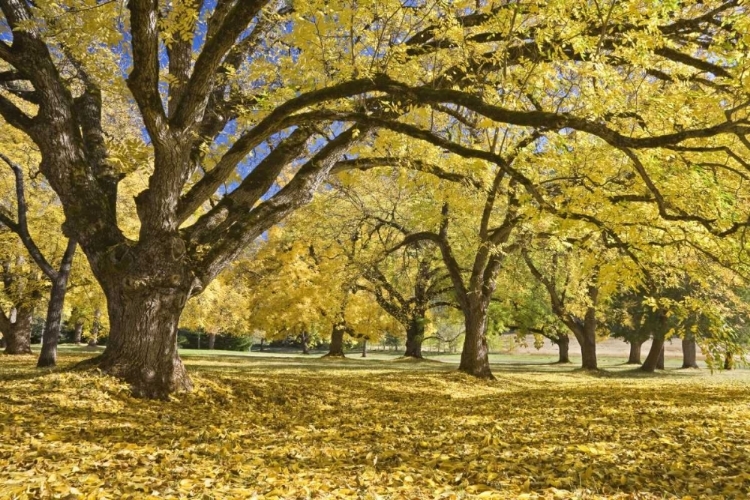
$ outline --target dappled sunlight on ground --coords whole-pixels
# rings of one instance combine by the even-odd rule
[[[187,356],[197,390],[167,403],[132,399],[124,385],[95,373],[35,371],[33,357],[0,357],[0,362],[0,498],[254,498],[586,498],[633,498],[632,493],[647,494],[637,498],[745,498],[750,492],[750,436],[746,430],[750,413],[749,376],[746,371],[711,375],[707,370],[671,371],[655,376],[643,376],[622,365],[607,373],[594,375],[575,371],[573,366],[495,365],[498,381],[477,381],[456,372],[453,365],[437,363],[406,363],[388,360]],[[85,358],[85,354],[63,354],[63,367]]]

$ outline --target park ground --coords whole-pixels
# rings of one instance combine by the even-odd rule
[[[444,355],[424,362],[405,361],[384,353],[338,360],[281,353],[182,352],[196,388],[167,402],[132,399],[126,386],[106,376],[68,369],[94,352],[62,348],[60,367],[53,372],[36,370],[33,357],[0,356],[0,498],[199,498],[203,499],[266,498],[456,499],[469,498],[684,498],[746,498],[750,492],[750,372],[743,370],[711,374],[710,370],[678,370],[679,358],[668,358],[666,371],[651,375],[637,373],[618,356],[608,355],[599,359],[604,371],[594,375],[551,363],[555,356],[518,353],[492,356],[497,381],[478,381],[456,372],[457,356]]]

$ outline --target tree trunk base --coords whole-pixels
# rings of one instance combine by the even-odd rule
[[[414,352],[416,351],[407,350],[403,356],[405,358],[423,359],[423,356],[421,352],[418,351]]]
[[[76,369],[97,369],[107,375],[112,376],[124,381],[130,385],[133,397],[151,399],[168,400],[171,394],[189,392],[193,389],[193,385],[184,366],[179,358],[174,359],[172,370],[161,370],[172,372],[156,378],[151,370],[134,366],[130,360],[124,362],[118,362],[114,356],[107,356],[106,353],[82,362],[76,365]]]
[[[321,357],[321,359],[332,358],[346,358],[345,354],[341,352],[337,352],[333,353],[329,352]]]
[[[56,357],[53,352],[53,354],[45,353],[43,350],[37,362],[37,368],[52,368],[56,366]]]
[[[487,367],[482,367],[472,368],[474,367],[467,368],[463,367],[459,367],[459,371],[480,379],[485,380],[496,380],[496,377],[492,373],[488,365]]]

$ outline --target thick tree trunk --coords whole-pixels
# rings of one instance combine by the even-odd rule
[[[56,366],[57,349],[60,333],[62,314],[67,288],[69,269],[68,271],[59,273],[57,279],[53,281],[48,304],[48,308],[42,340],[42,347],[37,364],[37,368],[50,367]]]
[[[302,354],[306,355],[310,354],[308,344],[308,335],[305,331],[301,334]]]
[[[641,370],[647,372],[653,372],[658,369],[660,364],[663,366],[664,337],[660,335],[656,335],[653,340],[652,344],[646,359],[642,365]],[[661,363],[659,362],[661,357]]]
[[[663,370],[665,369],[665,346],[663,346],[660,352],[657,362],[656,369]]]
[[[568,335],[560,335],[556,343],[558,347],[559,353],[558,364],[565,364],[570,363],[569,352],[569,346],[570,340]]]
[[[143,287],[132,290],[114,289],[108,295],[108,309],[110,321],[109,341],[103,354],[98,359],[99,366],[104,372],[125,380],[131,385],[135,396],[166,400],[171,393],[191,390],[192,384],[178,354],[177,344],[179,319],[189,293],[173,288],[152,289]]]
[[[367,339],[363,339],[362,346],[362,356],[360,357],[367,357]]]
[[[208,338],[208,349],[210,350],[214,350],[215,346],[216,334],[212,333],[209,333]]]
[[[581,324],[576,333],[576,337],[580,345],[582,359],[581,368],[584,370],[598,370],[598,363],[596,347],[596,323],[595,312],[591,307],[587,313],[582,325]]]
[[[422,344],[424,337],[424,316],[413,315],[410,319],[407,328],[405,357],[409,357],[421,359],[422,357]]]
[[[629,342],[630,348],[627,364],[641,364],[641,354],[642,346],[643,342],[632,341],[634,342]]]
[[[732,370],[734,367],[734,360],[733,355],[730,351],[725,354],[724,365],[724,369],[727,370]]]
[[[682,368],[698,368],[697,359],[697,346],[696,342],[694,338],[687,337],[682,339],[682,343],[683,361]]]
[[[323,357],[345,357],[343,349],[343,341],[345,332],[345,328],[341,325],[335,324],[332,329],[331,340],[328,353]]]
[[[33,309],[25,306],[20,306],[11,313],[11,322],[5,338],[6,341],[5,354],[15,355],[30,354],[32,353],[30,345],[31,341],[31,331],[33,319]]]
[[[98,342],[98,336],[100,331],[101,325],[101,311],[98,307],[95,311],[94,316],[92,323],[91,330],[91,337],[88,342],[88,346],[93,347],[97,346]]]
[[[76,345],[80,345],[81,344],[83,328],[83,323],[81,320],[77,320],[75,324],[74,337],[74,341]]]
[[[465,315],[465,338],[459,367],[459,371],[466,373],[479,378],[488,379],[494,379],[489,363],[489,351],[486,336],[487,314],[487,308],[486,304],[478,303],[470,300],[469,309]]]

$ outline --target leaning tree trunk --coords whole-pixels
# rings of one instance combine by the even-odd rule
[[[26,306],[19,306],[11,315],[11,322],[5,337],[6,343],[5,354],[15,355],[32,354],[31,347],[31,333],[33,318],[33,309]]]
[[[208,338],[208,349],[210,350],[214,350],[215,346],[216,334],[214,333],[209,333]]]
[[[424,315],[420,316],[416,314],[410,318],[407,328],[406,343],[406,350],[404,356],[408,357],[421,359],[423,357],[422,352],[422,343],[424,339]]]
[[[465,338],[459,367],[459,371],[463,372],[476,377],[486,379],[494,379],[489,363],[489,350],[486,337],[487,313],[487,305],[475,300],[469,302],[468,310],[465,315]]]
[[[122,379],[131,385],[135,396],[165,400],[171,393],[190,390],[193,386],[178,354],[177,344],[179,319],[189,294],[177,288],[151,288],[143,286],[137,288],[113,287],[108,290],[107,301],[110,324],[109,339],[105,350],[98,360],[99,367],[105,372]]]
[[[568,335],[559,335],[556,343],[559,351],[558,364],[565,364],[570,363],[569,352],[569,346],[570,340]]]
[[[648,355],[641,368],[642,371],[653,373],[657,369],[659,369],[660,363],[663,368],[663,353],[665,341],[663,335],[655,335],[650,349]]]
[[[629,342],[630,348],[628,360],[626,364],[641,364],[641,354],[642,346],[643,342],[634,341]]]
[[[339,324],[335,324],[332,329],[331,340],[328,353],[323,357],[345,357],[343,349],[343,342],[345,331],[344,326]]]
[[[77,320],[74,327],[74,342],[77,346],[81,344],[83,328],[83,323],[81,320]]]
[[[56,364],[57,352],[64,302],[67,291],[67,285],[69,270],[65,273],[60,273],[59,277],[53,281],[49,299],[45,325],[42,338],[42,347],[37,364],[37,368],[50,367],[54,367]]]
[[[683,362],[682,368],[698,368],[697,359],[697,345],[695,339],[691,337],[687,337],[682,339]]]

